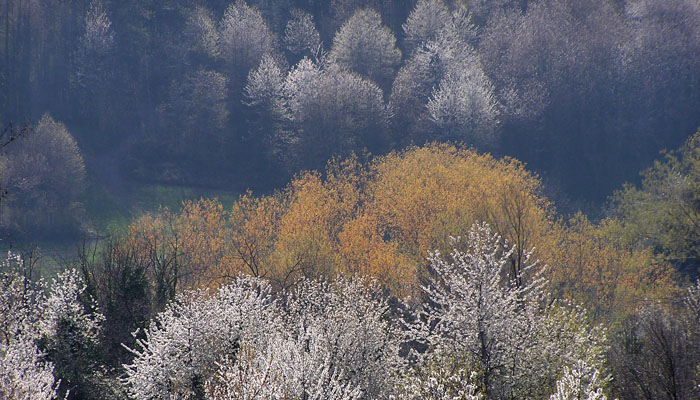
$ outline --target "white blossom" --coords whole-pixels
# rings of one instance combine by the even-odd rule
[[[56,398],[58,385],[53,374],[54,368],[53,364],[44,360],[44,355],[38,349],[31,334],[22,334],[12,339],[10,343],[0,343],[0,398],[18,400],[48,400]]]
[[[571,368],[565,367],[562,377],[556,384],[556,393],[550,396],[549,400],[606,400],[607,398],[603,392],[601,386],[604,382],[600,378],[600,373],[595,367],[589,366],[584,360],[580,360]]]
[[[390,398],[397,400],[483,400],[484,396],[479,391],[476,373],[467,371],[463,366],[457,365],[450,359],[443,354],[432,354],[428,363],[411,369],[407,374],[395,383],[396,391]]]
[[[137,349],[131,349],[134,355],[132,363],[124,366],[126,370],[125,382],[129,393],[134,399],[179,398],[203,394],[205,382],[217,371],[217,363],[235,355],[242,342],[258,347],[264,345],[269,333],[279,330],[274,311],[276,306],[270,295],[270,284],[254,278],[238,277],[230,284],[221,288],[215,296],[203,291],[191,292],[180,296],[161,313],[144,333],[144,337],[137,340]]]
[[[245,77],[250,69],[257,67],[264,54],[272,54],[276,52],[277,39],[258,9],[248,5],[242,0],[238,0],[227,8],[219,25],[219,53],[232,71]]]
[[[279,333],[271,340],[266,348],[258,350],[244,343],[235,362],[228,360],[224,364],[219,364],[220,368],[215,377],[207,383],[207,393],[210,398],[217,400],[237,400],[260,399],[278,400],[291,399],[328,400],[346,400],[359,399],[362,393],[360,389],[340,380],[337,371],[333,372],[330,356],[317,340],[303,341],[283,338]]]
[[[36,341],[39,337],[39,322],[46,308],[44,303],[45,299],[41,291],[41,287],[36,287],[17,273],[15,269],[22,265],[22,258],[18,255],[8,251],[8,257],[0,263],[0,398],[9,399],[34,400],[55,399],[58,385],[53,374],[54,367],[52,363],[45,361],[44,356],[37,347]]]
[[[399,335],[395,326],[388,319],[389,305],[375,282],[364,283],[358,279],[349,280],[340,278],[331,283],[320,281],[307,280],[298,285],[287,304],[287,328],[296,343],[300,343],[316,366],[316,371],[322,371],[324,363],[329,363],[332,367],[328,373],[353,388],[360,388],[365,399],[385,398],[390,383],[401,364],[399,356]]]
[[[603,363],[605,348],[605,332],[586,323],[585,310],[573,307],[548,306],[543,288],[545,282],[537,271],[537,263],[526,261],[517,278],[511,275],[509,267],[511,251],[500,236],[492,232],[487,224],[478,224],[473,226],[467,237],[454,239],[455,249],[447,259],[437,252],[429,258],[431,273],[423,289],[427,297],[422,309],[414,316],[409,337],[428,347],[422,354],[414,351],[413,356],[419,365],[429,363],[435,355],[446,354],[453,355],[456,367],[476,371],[487,398],[539,398],[548,394],[562,368],[573,367],[579,359],[597,367]]]
[[[66,270],[58,275],[53,281],[46,303],[45,317],[39,323],[39,332],[47,342],[47,347],[52,348],[64,346],[66,340],[77,343],[94,344],[98,342],[101,329],[101,324],[104,318],[101,314],[91,312],[84,307],[79,299],[87,289],[77,270]],[[97,308],[93,301],[93,309]]]

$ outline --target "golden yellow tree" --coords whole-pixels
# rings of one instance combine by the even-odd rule
[[[497,159],[489,155],[446,144],[432,144],[422,147],[412,147],[364,162],[355,157],[330,162],[325,173],[305,172],[295,177],[286,188],[268,196],[243,195],[230,211],[225,211],[215,199],[185,203],[181,213],[164,210],[156,215],[143,217],[132,226],[129,234],[162,271],[169,271],[180,287],[217,286],[241,273],[268,278],[279,288],[288,288],[304,277],[372,276],[398,296],[414,294],[426,270],[428,252],[436,250],[446,253],[451,251],[449,237],[465,235],[474,223],[487,222],[513,249],[508,270],[509,277],[517,284],[528,278],[520,272],[528,253],[540,261],[556,297],[586,303],[596,315],[610,315],[632,310],[644,299],[657,299],[674,288],[669,268],[655,263],[650,249],[636,249],[619,238],[619,223],[608,219],[595,226],[580,214],[567,223],[555,220],[552,206],[542,193],[542,187],[538,177],[527,171],[522,163],[510,158]]]

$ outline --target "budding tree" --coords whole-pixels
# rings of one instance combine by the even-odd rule
[[[109,92],[114,89],[112,85],[116,74],[115,66],[115,36],[111,21],[101,0],[92,0],[85,16],[85,31],[78,44],[78,48],[74,60],[72,81],[80,108],[84,113],[83,117],[90,121],[96,130],[100,132],[107,130],[111,121],[113,111],[109,105]]]
[[[212,12],[208,9],[202,6],[197,6],[187,17],[185,28],[185,34],[190,44],[191,50],[196,51],[209,57],[216,58],[219,54],[219,33],[216,28],[216,23]]]
[[[396,140],[424,142],[432,139],[465,141],[473,144],[486,145],[495,143],[498,123],[499,107],[491,81],[485,73],[477,52],[472,47],[469,33],[471,26],[465,11],[449,14],[445,5],[437,1],[424,1],[419,3],[404,27],[409,45],[415,47],[411,57],[399,71],[393,84],[390,102],[397,116],[395,130],[407,136]],[[424,17],[416,13],[424,9],[428,16]]]
[[[40,235],[58,227],[65,229],[75,229],[80,225],[81,205],[78,201],[86,183],[86,176],[84,162],[76,141],[63,124],[55,120],[46,113],[37,123],[30,134],[15,143],[6,154],[0,175],[4,181],[3,186],[9,187],[9,195],[4,203],[1,223],[18,232],[31,232],[36,235]]]
[[[388,27],[382,25],[381,17],[376,11],[369,9],[360,9],[349,20],[345,22],[334,38],[329,57],[338,64],[374,81],[380,85],[388,84],[390,79],[394,74],[395,69],[401,60],[401,52],[396,46],[396,39]]]
[[[459,5],[452,13],[442,0],[419,0],[404,24],[403,29],[406,37],[405,42],[408,49],[411,52],[422,47],[430,42],[440,40],[445,37],[452,37],[463,41],[466,43],[474,43],[476,39],[476,29],[471,23],[471,19],[466,9]]]
[[[313,16],[297,8],[292,11],[292,18],[287,24],[285,30],[284,42],[288,50],[296,55],[303,56],[309,56],[313,57],[318,61],[322,51],[322,44],[319,33],[313,21]]]
[[[286,122],[285,128],[277,132],[289,141],[288,149],[292,154],[291,158],[302,167],[318,167],[323,165],[332,157],[367,148],[371,151],[380,151],[386,146],[385,133],[390,113],[384,103],[381,89],[376,84],[332,63],[319,66],[308,59],[304,59],[288,73],[283,86],[279,114]]]
[[[251,68],[255,68],[265,54],[271,54],[276,52],[277,40],[274,34],[258,9],[250,6],[243,0],[238,0],[227,8],[219,24],[219,51],[222,58],[227,65],[231,76],[232,84],[244,80]]]
[[[494,130],[497,124],[498,108],[498,102],[494,94],[494,88],[490,80],[484,72],[479,62],[474,56],[459,63],[452,63],[439,85],[434,89],[428,102],[427,107],[430,117],[442,132],[441,136],[453,138],[469,138],[473,142],[481,144],[490,142],[494,140]]]
[[[190,148],[195,143],[201,142],[203,137],[217,138],[224,128],[228,120],[229,114],[226,104],[228,97],[227,86],[229,81],[222,73],[200,69],[174,80],[171,84],[167,101],[159,107],[164,126],[179,134],[175,141],[182,148]]]

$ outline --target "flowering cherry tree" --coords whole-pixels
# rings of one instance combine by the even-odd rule
[[[80,380],[90,375],[89,364],[84,358],[87,350],[97,345],[103,317],[95,308],[85,306],[85,285],[76,270],[67,270],[59,274],[48,288],[43,281],[31,282],[17,272],[23,263],[21,258],[11,253],[0,266],[0,399],[53,399],[72,391],[80,393]]]
[[[244,344],[235,362],[228,360],[222,364],[216,374],[207,384],[207,395],[214,400],[290,399],[331,400],[351,400],[361,398],[362,392],[358,387],[354,387],[348,382],[341,380],[339,369],[334,369],[330,356],[318,341],[300,341],[278,335],[271,340],[266,348],[258,350]],[[320,335],[312,335],[313,338],[320,338]]]
[[[545,282],[536,271],[537,263],[525,262],[517,277],[512,275],[507,265],[512,251],[498,234],[492,232],[488,224],[475,224],[467,237],[454,239],[455,250],[447,258],[436,252],[430,258],[430,273],[423,288],[426,300],[409,324],[409,338],[427,347],[427,352],[412,352],[420,367],[424,369],[435,361],[435,356],[452,355],[455,370],[461,368],[475,372],[487,398],[541,398],[552,387],[562,368],[574,366],[579,358],[597,367],[603,360],[605,334],[603,330],[586,324],[585,310],[574,308],[548,305],[543,287]]]
[[[43,302],[44,298],[42,293],[29,285],[26,279],[13,270],[22,263],[22,258],[18,255],[10,252],[5,260],[0,263],[0,398],[30,400],[37,399],[46,400],[55,398],[58,384],[53,374],[54,367],[52,363],[45,361],[35,342],[38,338],[37,326],[45,308]]]
[[[288,329],[294,341],[305,344],[308,349],[315,348],[317,364],[322,365],[327,362],[331,364],[330,377],[335,376],[340,382],[349,384],[349,388],[360,388],[365,399],[385,398],[387,389],[401,363],[399,356],[399,336],[396,326],[389,321],[389,303],[381,294],[380,287],[374,282],[364,282],[364,280],[339,278],[333,282],[307,280],[301,283],[292,294],[287,304],[286,320]]]
[[[563,375],[556,385],[556,392],[550,398],[550,400],[606,400],[607,398],[603,392],[601,386],[604,382],[601,380],[599,371],[594,367],[590,366],[580,359],[572,368],[565,367]]]
[[[217,371],[217,363],[236,355],[243,342],[259,348],[267,339],[267,332],[278,331],[278,322],[275,312],[276,304],[271,297],[270,286],[267,282],[249,277],[239,277],[227,286],[222,287],[215,296],[205,291],[199,291],[182,294],[161,313],[157,317],[145,331],[143,338],[138,339],[136,348],[131,350],[134,355],[133,363],[124,366],[126,370],[125,384],[131,397],[135,399],[174,398],[186,398],[190,396],[203,395],[205,382]]]
[[[406,374],[395,383],[395,392],[390,398],[394,400],[483,400],[484,396],[479,390],[476,372],[470,372],[462,366],[456,365],[455,360],[444,355],[432,354],[427,364],[408,370]]]

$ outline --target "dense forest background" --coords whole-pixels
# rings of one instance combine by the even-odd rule
[[[0,398],[27,399],[389,399],[695,399],[700,391],[700,13],[698,0],[122,0],[3,0],[0,4],[0,220],[0,249],[10,251],[0,263]]]
[[[86,170],[68,172],[32,158],[33,172],[11,161],[4,181],[40,209],[79,212],[83,193],[95,182],[115,204],[131,200],[125,182],[159,183],[242,191],[249,188],[265,193],[284,186],[299,169],[322,168],[331,157],[366,151],[380,155],[407,145],[450,140],[490,153],[518,158],[541,176],[549,196],[566,215],[580,209],[596,216],[607,198],[625,182],[639,182],[639,170],[648,167],[662,149],[676,149],[700,124],[700,16],[696,0],[653,1],[583,0],[420,2],[355,0],[309,1],[94,1],[5,0],[0,11],[0,120],[50,129],[63,129],[74,139],[57,158],[82,157]],[[11,200],[5,203],[4,227],[36,234],[60,223],[13,223]],[[43,154],[59,151],[45,148],[53,139],[37,139],[24,147]]]

